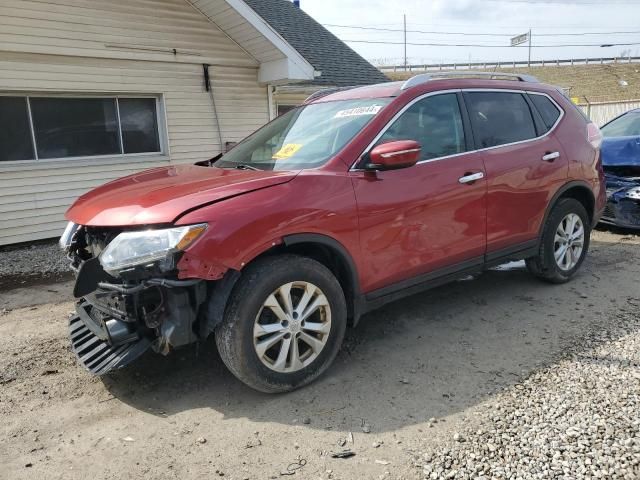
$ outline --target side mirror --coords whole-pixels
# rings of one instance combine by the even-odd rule
[[[400,169],[410,167],[416,164],[420,158],[421,147],[418,142],[411,140],[402,140],[398,141],[394,141],[378,145],[371,150],[369,154],[369,163],[364,167],[369,170],[389,170]]]

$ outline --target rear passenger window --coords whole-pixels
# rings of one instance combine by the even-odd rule
[[[529,97],[540,114],[547,129],[550,130],[554,126],[560,115],[560,111],[550,99],[544,95],[530,94]]]
[[[465,92],[465,99],[471,120],[475,141],[479,148],[487,148],[531,139],[537,136],[532,114],[528,104],[522,94],[506,92]]]
[[[421,160],[427,160],[457,154],[465,151],[465,139],[462,118],[456,93],[430,96],[418,101],[409,107],[391,126],[378,141],[377,145],[396,140],[416,140],[422,147]]]

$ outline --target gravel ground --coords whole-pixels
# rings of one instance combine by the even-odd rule
[[[417,480],[453,478],[517,479],[639,478],[640,372],[640,236],[596,231],[584,266],[572,282],[554,286],[535,280],[517,263],[402,300],[367,315],[350,334],[334,365],[326,375],[308,387],[286,395],[264,395],[246,388],[225,369],[211,341],[162,356],[150,352],[128,368],[105,377],[93,378],[78,365],[69,348],[66,319],[73,308],[72,281],[43,283],[0,291],[0,479],[96,480],[213,478],[263,480],[290,478],[307,480]]]
[[[610,329],[593,333],[582,344],[573,346],[566,359],[549,368],[536,372],[525,381],[508,389],[487,406],[479,426],[455,433],[451,445],[423,454],[425,479],[592,479],[640,479],[640,299],[630,299],[628,304],[613,321]]]
[[[31,278],[36,277],[45,278],[70,272],[69,262],[58,246],[57,240],[53,240],[42,243],[14,248],[5,248],[0,251],[0,279],[10,277],[22,277]]]

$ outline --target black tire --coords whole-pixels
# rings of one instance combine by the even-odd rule
[[[545,223],[538,253],[535,257],[528,258],[525,262],[530,273],[545,281],[558,284],[567,282],[579,269],[588,251],[590,242],[591,224],[588,214],[583,204],[572,198],[565,198],[559,200],[552,210]],[[554,254],[555,235],[561,221],[571,213],[578,215],[582,222],[584,229],[584,237],[583,248],[579,258],[574,267],[568,270],[563,270],[556,261]]]
[[[261,392],[272,393],[292,391],[310,383],[324,373],[336,357],[344,338],[347,321],[347,311],[344,293],[339,283],[330,270],[316,260],[296,255],[286,254],[259,259],[244,270],[240,279],[233,289],[226,307],[224,319],[215,332],[217,348],[224,363],[237,378],[249,386]],[[324,294],[330,307],[331,317],[330,330],[323,348],[314,360],[300,370],[286,373],[276,371],[265,365],[256,352],[253,335],[256,318],[266,299],[277,289],[290,282],[308,282],[318,287]]]

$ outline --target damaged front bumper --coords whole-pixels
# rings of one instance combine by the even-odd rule
[[[90,372],[100,375],[128,364],[150,348],[166,355],[171,349],[195,342],[200,336],[197,328],[207,296],[208,283],[202,280],[182,280],[150,277],[118,284],[101,268],[97,259],[91,259],[82,263],[78,271],[74,293],[79,300],[76,306],[76,315],[72,316],[69,326],[72,348],[81,362]]]
[[[151,339],[139,336],[136,332],[133,332],[119,321],[112,319],[105,321],[97,315],[92,306],[84,301],[79,301],[76,307],[77,314],[71,317],[69,323],[69,333],[72,349],[80,362],[87,370],[96,375],[101,375],[116,369],[124,367],[148,350],[152,343]]]
[[[640,191],[640,177],[623,177],[607,172],[606,178],[607,182],[607,202],[604,211],[600,220],[603,223],[620,227],[634,229],[640,229],[640,196],[636,193]],[[633,172],[638,174],[640,171]]]
[[[74,242],[66,248],[77,276],[73,294],[77,298],[76,313],[69,319],[69,332],[72,348],[82,365],[93,374],[102,375],[129,364],[149,349],[165,355],[173,349],[206,339],[222,319],[226,300],[239,275],[238,271],[227,271],[220,280],[190,279],[179,279],[176,267],[159,269],[157,264],[149,264],[131,269],[113,276],[104,270],[99,260],[100,249],[108,242],[109,238],[97,248],[85,239],[92,234],[79,230]]]
[[[630,229],[640,229],[640,201],[637,201],[625,199],[617,200],[609,197],[602,216],[600,222],[607,224]]]

